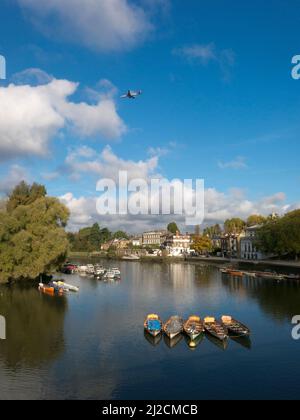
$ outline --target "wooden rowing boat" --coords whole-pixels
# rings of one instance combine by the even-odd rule
[[[244,275],[251,278],[255,278],[256,276],[256,272],[244,272]]]
[[[151,314],[147,316],[144,322],[144,327],[145,331],[151,335],[153,337],[157,337],[162,331],[163,324],[161,318],[156,314]]]
[[[235,270],[231,270],[227,272],[229,273],[227,274],[229,274],[234,277],[243,277],[244,273],[241,271]]]
[[[279,274],[270,272],[257,272],[256,275],[257,277],[265,279],[276,280],[284,280],[284,275]]]
[[[228,274],[230,270],[231,269],[225,268],[220,268],[219,271],[223,274]]]
[[[230,316],[222,316],[222,322],[229,332],[234,335],[239,337],[248,336],[251,334],[250,329],[240,322],[234,319]]]
[[[190,337],[192,341],[196,339],[198,337],[204,332],[204,328],[203,323],[200,317],[198,316],[191,316],[184,324],[183,328],[185,333]]]
[[[171,340],[182,333],[183,331],[183,325],[184,323],[182,318],[178,316],[173,316],[164,324],[163,329],[164,332]]]
[[[214,317],[206,317],[204,320],[204,327],[207,332],[208,333],[219,340],[223,341],[227,339],[228,337],[228,331],[226,327],[221,323],[217,321]]]

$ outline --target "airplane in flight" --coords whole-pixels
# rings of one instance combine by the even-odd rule
[[[122,99],[135,99],[142,94],[142,91],[141,90],[137,91],[133,91],[129,90],[128,91],[126,94],[121,96]]]

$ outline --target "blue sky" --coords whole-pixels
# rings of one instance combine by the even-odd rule
[[[1,0],[0,31],[0,52],[7,60],[7,81],[0,81],[0,105],[5,109],[4,120],[0,118],[0,188],[3,194],[21,178],[45,183],[50,194],[61,196],[69,194],[66,200],[73,214],[73,226],[87,224],[96,218],[92,203],[96,181],[101,176],[125,166],[129,170],[139,168],[146,177],[158,173],[168,178],[204,178],[208,192],[207,223],[221,220],[229,215],[246,217],[251,212],[286,211],[300,204],[299,143],[300,82],[291,78],[291,58],[299,53],[300,0],[273,0],[266,5],[257,0],[242,2],[219,0],[202,1],[130,0],[51,0],[42,8],[37,0]],[[81,84],[68,89],[74,92],[68,97],[64,94],[66,86],[60,86],[58,95],[53,99],[51,83],[62,81]],[[143,90],[143,96],[136,101],[122,101],[119,96],[129,88]],[[46,93],[39,92],[36,104],[32,106],[31,95],[38,84],[46,85]],[[40,101],[46,101],[39,109],[24,117],[23,111],[35,108]],[[155,222],[150,219],[141,221],[141,229]],[[132,219],[118,223],[130,230]],[[84,116],[77,104],[86,103]],[[102,109],[92,108],[104,100]],[[50,120],[49,109],[57,114]],[[27,91],[20,90],[30,82]],[[165,222],[156,218],[156,224]],[[26,140],[21,139],[26,131]]]

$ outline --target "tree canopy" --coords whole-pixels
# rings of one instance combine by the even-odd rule
[[[47,195],[46,188],[42,185],[35,183],[34,182],[31,186],[23,181],[17,185],[10,195],[6,205],[8,213],[12,211],[16,208],[21,205],[27,205],[31,204],[39,198],[45,197]]]
[[[178,231],[179,232],[178,226],[177,226],[176,222],[173,222],[169,224],[167,228],[168,232],[169,232],[175,235]]]
[[[118,231],[113,234],[113,239],[124,239],[128,240],[129,237],[128,236],[126,232],[122,231]]]
[[[123,231],[119,231],[112,233],[109,229],[105,228],[101,228],[97,222],[93,226],[84,228],[75,233],[68,233],[68,237],[70,244],[71,250],[75,252],[93,252],[100,251],[101,245],[113,239],[128,239],[127,233]]]
[[[249,216],[246,223],[248,227],[252,227],[257,225],[261,225],[265,223],[267,219],[263,216],[259,215],[252,215],[250,216]]]
[[[36,279],[39,275],[49,273],[56,269],[63,262],[66,257],[68,246],[67,236],[64,229],[67,223],[69,216],[69,211],[58,199],[46,196],[46,191],[44,187],[34,184],[30,186],[24,183],[20,183],[15,189],[9,197],[5,211],[0,212],[0,283],[21,279],[30,280]]]
[[[242,219],[238,218],[233,218],[225,221],[224,226],[225,232],[229,234],[238,234],[242,232],[246,225],[246,224]]]
[[[220,225],[218,224],[215,225],[210,227],[209,227],[204,230],[203,234],[211,238],[215,237],[213,236],[218,236],[222,234],[222,230]]]
[[[199,236],[195,237],[194,243],[192,248],[197,252],[201,254],[209,252],[213,250],[213,244],[211,240],[208,236],[202,235],[204,236]]]
[[[269,218],[268,221],[258,232],[257,246],[266,253],[274,254],[278,256],[289,256],[297,258],[300,256],[300,210],[296,210],[291,212],[280,218]]]

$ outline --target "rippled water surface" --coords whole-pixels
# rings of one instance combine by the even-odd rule
[[[207,265],[177,264],[160,264],[121,262],[120,266],[122,273],[122,282],[106,283],[88,277],[66,276],[67,282],[80,286],[80,293],[59,297],[46,296],[31,288],[0,288],[0,315],[5,315],[7,322],[7,340],[0,342],[0,399],[196,399],[221,398],[300,398],[300,341],[294,341],[291,336],[291,318],[300,312],[300,284],[247,278],[236,279],[222,275],[217,268]],[[252,331],[251,340],[230,340],[226,349],[206,336],[193,351],[184,337],[171,343],[164,339],[153,342],[144,334],[143,323],[145,315],[154,312],[159,313],[165,321],[170,315],[178,314],[186,318],[192,314],[221,316],[229,313],[249,326]]]

